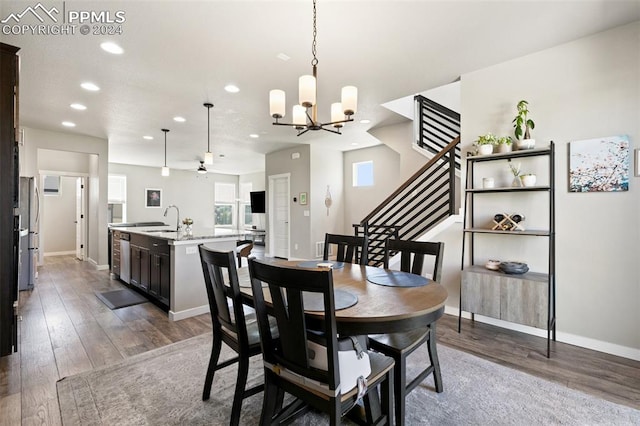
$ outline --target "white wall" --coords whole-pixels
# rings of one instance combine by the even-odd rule
[[[398,182],[400,183],[405,181],[418,170],[425,165],[429,158],[419,153],[413,148],[414,134],[414,126],[413,121],[409,121],[401,123],[378,128],[371,130],[370,133],[390,148],[399,154],[399,171]]]
[[[55,160],[55,155],[67,153],[76,153],[89,154],[88,167],[89,172],[88,195],[88,230],[87,251],[88,259],[100,269],[108,267],[107,218],[108,140],[82,135],[29,128],[24,127],[24,144],[20,149],[21,176],[38,176],[40,156],[39,150],[43,150],[43,163],[50,167],[49,161],[52,150]],[[62,170],[59,165],[55,170],[77,172],[79,170]]]
[[[214,228],[214,188],[216,182],[234,183],[238,191],[238,176],[210,173],[203,175],[198,174],[194,171],[188,171],[171,169],[169,177],[161,176],[160,167],[148,167],[109,163],[109,173],[127,176],[127,222],[138,222],[161,221],[175,228],[177,215],[176,209],[171,209],[164,218],[165,207],[174,204],[180,209],[180,220],[186,217],[193,219],[193,230],[210,229]],[[147,189],[162,189],[161,208],[145,208],[145,190]]]
[[[304,210],[310,210],[310,257],[316,257],[316,242],[324,242],[326,233],[347,234],[352,234],[353,230],[348,223],[344,223],[345,200],[344,193],[343,158],[343,152],[330,150],[312,144],[311,151],[311,185],[308,197],[308,204]],[[325,202],[328,188],[331,196],[331,206],[327,209]]]
[[[344,152],[344,219],[345,233],[353,234],[352,224],[358,223],[402,183],[400,167],[400,157],[397,152],[384,145]],[[370,187],[353,187],[352,171],[353,163],[373,160],[374,176],[374,185]],[[410,144],[412,139],[408,139],[405,143]],[[420,155],[414,152],[415,157]],[[414,169],[409,175],[415,171]]]
[[[75,252],[76,246],[76,180],[79,178],[66,176],[60,176],[60,190],[58,195],[45,195],[42,197],[43,203],[42,208],[43,214],[40,229],[42,246],[41,249],[45,255],[58,253]]]
[[[477,135],[490,131],[499,134],[512,134],[511,121],[515,115],[515,105],[521,98],[529,101],[531,117],[537,123],[533,135],[540,144],[553,140],[556,144],[557,320],[559,339],[576,344],[640,358],[640,264],[637,253],[640,240],[640,179],[631,177],[629,192],[576,194],[568,192],[568,142],[620,134],[628,134],[633,147],[638,147],[640,137],[640,21],[631,24],[461,76],[463,149],[468,149]],[[517,256],[536,264],[543,263],[544,253],[512,252],[508,256]],[[525,214],[533,220],[544,215],[544,206],[529,205]],[[485,257],[493,257],[500,252],[502,240],[488,245]],[[457,299],[450,298],[448,303],[457,306]]]
[[[296,147],[275,152],[266,155],[265,175],[267,180],[271,176],[290,172],[290,216],[289,220],[290,230],[290,258],[309,259],[313,255],[310,251],[310,216],[304,216],[305,206],[300,206],[299,202],[292,202],[293,197],[299,197],[300,192],[307,192],[311,198],[310,191],[310,151],[310,145],[300,145]],[[268,228],[269,214],[268,207],[269,191],[267,182],[267,206],[266,223]],[[269,231],[267,227],[267,252],[269,245]],[[294,153],[300,156],[295,159],[291,158]]]

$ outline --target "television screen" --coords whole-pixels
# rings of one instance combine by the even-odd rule
[[[251,210],[252,213],[266,213],[265,208],[265,200],[266,196],[265,191],[254,191],[250,192],[250,196]]]

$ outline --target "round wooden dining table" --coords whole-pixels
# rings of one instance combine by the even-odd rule
[[[341,335],[376,334],[405,331],[426,326],[440,318],[444,312],[444,305],[448,295],[446,289],[440,284],[430,280],[424,285],[405,287],[377,284],[370,281],[374,276],[379,277],[385,270],[375,267],[344,263],[332,270],[334,289],[343,291],[356,297],[358,301],[354,305],[343,309],[336,309],[336,319],[338,331]],[[291,267],[300,267],[301,262],[275,259],[264,259],[260,261]],[[251,288],[246,286],[248,278],[248,270],[245,277],[239,272],[242,292],[248,299],[252,299]],[[322,313],[308,312],[308,319],[316,317],[321,321]],[[407,274],[407,278],[416,278],[420,276],[394,270],[393,274]],[[265,291],[265,301],[269,302],[270,298]]]

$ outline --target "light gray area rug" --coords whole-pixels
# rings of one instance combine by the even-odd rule
[[[210,400],[202,402],[201,397],[205,374],[210,354],[211,336],[207,334],[151,351],[100,369],[64,378],[56,384],[63,423],[69,425],[228,425],[236,374],[236,366],[230,367],[216,373]],[[640,425],[640,411],[606,401],[441,345],[439,351],[444,387],[444,393],[435,393],[431,376],[407,397],[407,425]],[[263,397],[261,393],[244,400],[241,425],[257,425]],[[302,425],[324,425],[328,421],[320,414],[311,412],[294,423]],[[249,375],[251,384],[262,380],[261,359],[255,356]],[[414,362],[427,354],[420,348],[411,358]],[[221,358],[226,359],[234,353],[224,345]]]

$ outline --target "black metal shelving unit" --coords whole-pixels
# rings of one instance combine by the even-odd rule
[[[468,156],[466,160],[466,181],[464,201],[464,218],[461,268],[463,272],[463,282],[466,273],[484,274],[483,279],[490,280],[498,280],[505,276],[499,272],[490,271],[480,266],[475,264],[475,239],[484,234],[502,235],[515,238],[540,237],[548,238],[548,270],[546,274],[542,273],[528,272],[522,275],[508,275],[509,279],[535,282],[547,282],[547,314],[546,319],[547,341],[547,357],[550,357],[550,342],[556,340],[555,253],[555,152],[553,140],[547,148],[534,149],[479,156]],[[516,231],[511,230],[507,231],[478,227],[475,222],[474,197],[489,194],[522,193],[534,193],[541,192],[548,193],[548,209],[549,217],[547,229]],[[548,185],[523,187],[474,188],[474,168],[478,163],[517,159],[529,157],[548,157]],[[461,281],[458,332],[460,332],[463,309],[463,284]],[[473,321],[475,312],[465,311],[470,312]],[[486,295],[491,297],[496,295]]]

